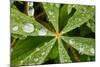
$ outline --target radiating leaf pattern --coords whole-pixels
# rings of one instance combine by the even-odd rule
[[[90,6],[70,4],[66,4],[48,3],[39,3],[31,1],[31,6],[28,6],[29,2],[23,1],[14,1],[12,5],[11,6],[11,63],[12,67],[19,66],[32,65],[47,64],[62,63],[67,63],[78,62],[75,60],[82,61],[94,61],[95,55],[95,6]],[[35,9],[31,11],[28,12],[31,14],[32,14],[30,17],[27,13],[27,7],[30,11],[30,9]],[[20,10],[24,10],[25,8],[25,12]],[[34,14],[34,17],[33,15]]]

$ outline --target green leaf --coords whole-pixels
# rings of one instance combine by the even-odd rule
[[[29,56],[26,57],[21,64],[25,64],[23,65],[29,64],[33,64],[31,65],[36,64],[40,64],[44,63],[45,60],[53,46],[56,40],[54,39],[53,39],[49,42],[44,44],[43,46],[39,48],[40,50],[33,51],[30,55],[29,53]]]
[[[44,8],[48,16],[49,21],[52,23],[56,31],[57,32],[58,32],[58,28],[59,16],[59,10],[60,4],[56,4],[48,3],[43,3]]]
[[[94,16],[94,8],[90,6],[86,6],[88,7],[77,5],[79,6],[74,6],[76,10],[74,14],[70,19],[69,17],[68,24],[63,28],[62,32],[63,33],[61,34],[66,33],[80,26],[85,23],[87,22],[85,21],[87,21],[92,17]]]
[[[58,47],[60,60],[61,63],[65,63],[72,62],[66,50],[63,45],[62,41],[59,39],[58,40]]]
[[[60,9],[59,13],[60,11],[59,19],[59,30],[60,32],[63,28],[63,26],[64,28],[67,23],[68,19],[68,5],[64,5],[60,8]]]
[[[40,64],[44,63],[45,60],[53,46],[56,40],[54,39],[53,39],[49,42],[44,42],[46,43],[42,46],[38,48],[35,48],[37,49],[33,51],[33,50],[28,51],[31,53],[29,53],[27,54],[26,52],[27,56],[25,54],[22,56],[21,57],[22,58],[24,59],[20,59],[20,57],[19,58],[14,61],[11,61],[15,63],[16,62],[20,65],[29,65]],[[17,61],[20,60],[19,62]],[[24,48],[24,47],[23,46],[23,48]],[[20,50],[21,50],[21,49],[20,48]],[[31,51],[32,52],[30,52],[30,51]]]
[[[62,39],[71,46],[77,50],[78,50],[80,54],[84,54],[94,56],[95,54],[95,40],[91,38],[77,37],[70,37],[62,36]]]
[[[29,56],[29,54],[36,50],[37,50],[42,46],[44,46],[44,44],[49,42],[52,38],[53,37],[49,37],[37,36],[31,37],[33,36],[29,37],[29,35],[27,38],[22,40],[18,40],[14,47],[13,48],[12,47],[13,51],[11,54],[11,58],[12,62],[11,60],[12,65],[20,65],[21,60],[22,60],[28,56]]]
[[[28,16],[23,13],[22,13],[16,9],[11,8],[11,33],[25,36],[39,36],[48,35],[46,36],[51,35],[53,34],[49,31],[43,26],[36,21],[35,20],[34,18]]]
[[[59,55],[58,50],[58,45],[57,40],[55,44],[53,47],[50,52],[49,57],[51,59],[56,59],[58,56]]]

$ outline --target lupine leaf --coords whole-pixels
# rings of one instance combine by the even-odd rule
[[[60,12],[59,19],[59,30],[60,32],[63,28],[63,26],[64,28],[67,23],[69,17],[68,16],[68,5],[62,5],[64,6],[60,7],[60,11],[58,12]]]
[[[12,65],[28,65],[32,64],[30,65],[35,64],[42,64],[45,60],[48,54],[52,48],[55,42],[55,39],[53,39],[50,41],[48,41],[52,38],[50,37],[51,38],[43,37],[45,38],[41,37],[37,37],[31,38],[31,37],[24,40],[18,42],[20,43],[16,44],[16,47],[15,45],[14,50],[12,54]],[[38,40],[41,39],[41,41]]]
[[[68,23],[64,28],[62,31],[62,33],[66,33],[80,26],[85,23],[91,18],[94,16],[94,8],[93,8],[90,6],[87,7],[78,5],[79,6],[75,6],[76,8],[75,7],[76,10],[74,14],[70,19],[69,17]]]
[[[28,16],[22,13],[16,9],[13,9],[12,7],[11,12],[11,33],[16,34],[22,35],[25,36],[41,36],[46,35],[50,35],[53,34],[49,31],[43,26],[36,21],[35,20],[35,19]]]
[[[91,38],[77,37],[70,37],[62,36],[62,39],[67,43],[73,47],[77,50],[78,50],[80,54],[84,54],[94,56],[95,54],[95,40]]]
[[[49,21],[52,23],[56,31],[58,31],[58,27],[59,17],[59,10],[60,4],[56,4],[48,3],[44,3],[43,5],[46,12],[48,16]]]
[[[63,63],[67,63],[72,62],[66,50],[63,45],[62,41],[59,39],[58,42],[58,46],[59,54],[60,62]]]

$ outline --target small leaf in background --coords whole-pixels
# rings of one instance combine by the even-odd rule
[[[67,43],[77,50],[77,52],[78,50],[80,54],[84,54],[94,56],[95,54],[95,40],[91,38],[87,38],[79,37],[69,37],[63,36],[62,39]]]
[[[71,60],[66,50],[63,45],[62,41],[59,39],[58,42],[58,47],[60,60],[61,63],[67,63],[71,62]]]

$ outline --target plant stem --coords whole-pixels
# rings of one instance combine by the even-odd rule
[[[17,38],[14,38],[11,44],[11,48],[13,48],[15,45]]]
[[[36,19],[43,15],[44,14],[46,13],[44,12],[41,13],[35,17]]]
[[[28,3],[27,2],[23,2],[24,4],[24,12],[27,16],[28,14]]]
[[[80,62],[80,58],[79,57],[76,53],[74,49],[71,47],[70,48],[70,49],[73,55],[75,60],[78,62]]]

